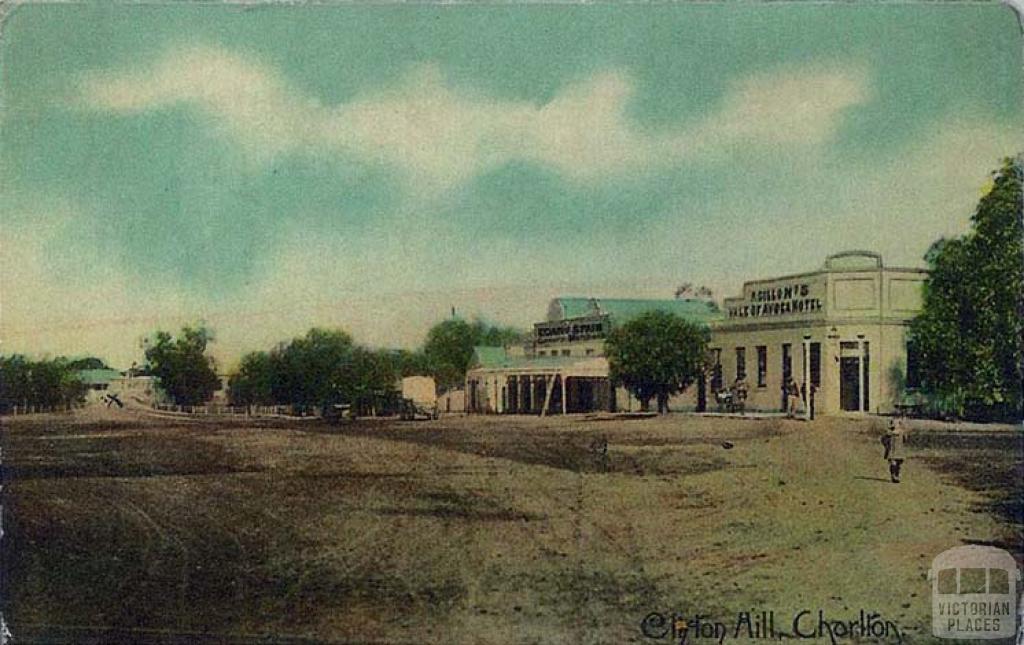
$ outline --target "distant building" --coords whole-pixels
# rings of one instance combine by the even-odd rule
[[[476,347],[466,383],[466,410],[471,412],[540,414],[632,410],[639,409],[639,402],[623,388],[613,388],[609,378],[609,367],[604,351],[604,340],[612,329],[650,311],[663,311],[676,314],[693,322],[707,324],[721,316],[715,304],[702,300],[659,300],[572,298],[556,298],[549,304],[547,320],[535,324],[531,339],[524,347]]]
[[[451,389],[438,396],[436,403],[436,409],[441,413],[462,413],[467,410],[465,393],[465,389]]]
[[[711,328],[712,369],[704,384],[711,407],[714,393],[729,387],[740,374],[748,383],[747,409],[771,411],[784,410],[783,382],[790,375],[799,383],[806,399],[809,388],[815,414],[890,412],[906,387],[916,385],[914,349],[907,346],[906,328],[921,306],[921,287],[928,273],[922,269],[885,267],[879,254],[865,251],[851,251],[829,256],[820,270],[746,282],[740,296],[725,299],[723,310],[704,300],[646,300],[583,298],[556,298],[550,303],[546,321],[536,323],[530,341],[522,347],[477,347],[466,379],[465,408],[468,412],[539,414],[638,409],[638,402],[622,388],[612,388],[603,342],[612,329],[652,310],[666,311]],[[669,401],[672,409],[696,408],[698,385]]]
[[[435,379],[430,376],[408,376],[401,379],[400,384],[401,398],[410,400],[418,405],[429,408],[434,408],[437,402],[436,385]]]
[[[117,381],[123,377],[122,372],[109,368],[97,368],[80,370],[76,374],[77,378],[93,392],[102,392],[108,390],[113,382]]]
[[[136,376],[131,369],[126,374],[112,368],[97,368],[77,371],[77,376],[88,388],[85,400],[89,402],[102,401],[106,395],[111,394],[116,396],[125,403],[132,401],[145,404],[149,404],[161,399],[157,386],[156,378],[152,376]]]

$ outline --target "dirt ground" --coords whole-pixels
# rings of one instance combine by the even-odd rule
[[[455,417],[425,422],[368,421],[333,427],[316,421],[172,419],[125,411],[3,420],[3,619],[17,642],[667,643],[658,617],[721,621],[729,630],[726,642],[752,642],[751,632],[732,633],[741,612],[774,612],[774,631],[793,635],[793,616],[808,609],[806,629],[816,628],[819,609],[827,620],[855,621],[862,609],[896,625],[904,642],[930,642],[930,588],[925,576],[934,555],[964,543],[994,544],[1021,553],[1021,432],[1011,429],[920,428],[911,434],[903,484],[890,484],[878,437],[883,421],[870,419],[760,420],[671,415],[653,419]],[[805,642],[832,642],[827,634]],[[880,642],[898,642],[893,631]]]

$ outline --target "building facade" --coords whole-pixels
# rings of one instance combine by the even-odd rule
[[[477,347],[466,380],[466,411],[479,413],[542,414],[640,410],[640,403],[623,388],[613,388],[609,376],[609,365],[604,353],[604,339],[612,329],[650,311],[666,311],[700,324],[707,324],[721,316],[715,304],[701,300],[655,300],[576,298],[556,298],[550,303],[546,320],[535,324],[529,340],[522,346],[499,348]]]
[[[804,411],[816,414],[890,413],[914,378],[913,352],[907,348],[907,327],[921,307],[922,285],[928,274],[924,269],[885,267],[879,254],[866,251],[850,251],[829,256],[821,270],[747,282],[739,296],[726,298],[722,308],[703,300],[635,300],[584,298],[556,298],[550,303],[546,321],[536,323],[529,341],[520,347],[478,348],[465,384],[467,412],[537,414],[637,410],[640,404],[623,389],[612,387],[603,341],[613,328],[653,309],[670,312],[711,329],[711,368],[703,385],[711,406],[716,392],[730,388],[740,376],[748,385],[747,410],[780,411],[785,409],[783,384],[790,375],[801,387]],[[697,409],[698,385],[669,401],[671,409]]]
[[[741,296],[725,299],[722,319],[711,323],[713,367],[710,386],[712,391],[731,385],[739,374],[746,379],[749,390],[747,408],[766,410],[783,409],[783,382],[791,375],[801,387],[805,402],[809,384],[814,414],[865,413],[891,413],[914,374],[913,355],[908,362],[907,327],[921,307],[923,282],[928,275],[924,269],[885,267],[879,254],[866,251],[851,251],[828,256],[822,270],[744,283]]]

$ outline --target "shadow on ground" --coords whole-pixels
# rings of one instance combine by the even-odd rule
[[[1006,522],[1008,531],[1006,539],[997,541],[1001,547],[1021,555],[1024,550],[1024,433],[1013,431],[990,432],[984,431],[965,432],[914,432],[908,435],[907,446],[920,452],[926,464],[964,487],[982,493],[984,501],[976,505],[976,510],[993,514]]]

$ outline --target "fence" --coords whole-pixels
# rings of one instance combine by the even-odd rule
[[[31,414],[46,413],[67,412],[78,406],[67,403],[66,404],[50,405],[19,405],[0,407],[0,416],[6,415],[13,416]]]
[[[224,404],[211,404],[190,406],[186,405],[162,404],[153,404],[153,409],[161,411],[198,415],[226,415],[249,416],[276,416],[305,417],[318,416],[315,410],[288,405],[281,405],[267,406],[263,405],[243,406],[235,406]]]

